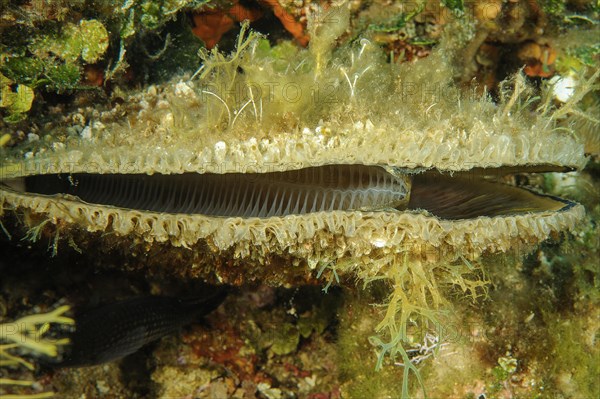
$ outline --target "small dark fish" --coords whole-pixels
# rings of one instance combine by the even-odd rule
[[[209,313],[221,304],[227,293],[223,290],[207,298],[185,300],[172,297],[151,296],[129,299],[104,305],[85,312],[76,317],[75,332],[70,336],[71,342],[63,358],[55,367],[78,367],[96,365],[116,360],[135,352],[143,346],[164,336],[175,332],[183,326]]]

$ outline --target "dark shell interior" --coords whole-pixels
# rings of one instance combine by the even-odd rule
[[[566,209],[571,206],[570,202],[494,181],[502,173],[482,170],[470,173],[445,174],[432,170],[417,174],[391,173],[384,167],[359,165],[327,165],[283,172],[212,174],[185,173],[176,175],[114,174],[88,174],[84,173],[37,175],[3,182],[5,186],[17,191],[43,195],[76,197],[86,203],[147,211],[176,214],[198,214],[227,217],[262,218],[326,211],[343,210],[352,211],[405,210],[424,211],[443,219],[466,219],[484,216],[497,216]]]

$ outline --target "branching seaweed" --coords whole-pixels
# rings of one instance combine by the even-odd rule
[[[46,224],[50,222],[50,219],[46,219],[37,225],[33,227],[32,227],[26,232],[24,237],[21,239],[24,241],[30,241],[34,243],[38,241],[40,239],[43,229]]]
[[[40,238],[44,228],[52,219],[46,219],[37,225],[29,229],[21,240],[24,241],[37,242]],[[58,252],[58,245],[60,237],[60,233],[58,225],[56,225],[53,239],[49,244],[48,248],[54,258]]]
[[[322,265],[317,274],[317,279],[320,278],[324,271],[328,269],[331,270],[333,277],[328,280],[327,284],[323,287],[322,292],[327,293],[330,287],[334,281],[334,279],[337,284],[341,283],[337,272],[335,263],[326,263]]]
[[[233,51],[230,55],[225,55],[216,47],[209,51],[204,48],[200,50],[199,55],[203,62],[202,66],[194,73],[191,79],[197,79],[203,82],[207,82],[210,77],[210,86],[216,88],[213,90],[207,90],[203,89],[202,93],[210,95],[217,99],[224,107],[227,112],[227,127],[232,126],[243,109],[238,106],[239,100],[236,90],[236,85],[239,84],[238,76],[241,68],[241,64],[244,63],[248,51],[254,49],[262,35],[254,31],[249,30],[249,26],[248,22],[244,22],[238,36],[236,45]],[[221,110],[216,118],[215,124],[219,124],[223,117],[223,113]],[[232,114],[231,109],[237,110],[236,117],[232,119]]]
[[[0,220],[0,228],[5,235],[6,235],[9,240],[12,240],[12,236],[8,231],[2,222]]]
[[[69,343],[69,339],[55,339],[45,336],[52,324],[67,325],[74,325],[74,319],[63,315],[71,309],[66,305],[57,308],[50,312],[25,316],[15,321],[0,324],[0,342],[9,342],[0,344],[0,367],[24,367],[30,370],[35,370],[34,364],[20,356],[11,352],[18,351],[36,355],[45,355],[51,357],[58,357],[58,348]],[[16,380],[8,378],[0,378],[0,385],[25,386],[32,386],[36,381],[24,380]],[[36,394],[1,395],[4,398],[44,398],[53,396],[54,392],[45,392]]]
[[[402,391],[403,398],[409,398],[409,385],[411,372],[414,376],[425,394],[425,387],[417,365],[427,358],[431,357],[433,352],[424,357],[414,356],[415,350],[423,349],[423,345],[414,344],[415,340],[422,341],[427,348],[433,351],[444,338],[441,320],[447,300],[442,293],[444,287],[451,290],[458,288],[463,294],[475,300],[487,294],[487,280],[482,277],[481,265],[468,260],[463,256],[454,262],[425,262],[409,259],[408,253],[403,253],[386,260],[389,268],[385,271],[385,275],[390,284],[391,293],[387,301],[379,306],[385,307],[385,315],[376,328],[377,335],[370,337],[370,343],[377,348],[377,356],[376,369],[381,369],[387,357],[393,363],[404,368],[403,372]],[[428,332],[432,330],[437,332],[433,345]],[[366,283],[374,281],[377,277],[362,276]],[[381,277],[381,271],[376,272]]]

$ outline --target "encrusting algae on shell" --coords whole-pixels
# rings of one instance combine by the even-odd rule
[[[416,66],[389,64],[378,48],[365,38],[333,49],[336,40],[346,32],[349,14],[346,7],[333,8],[312,18],[310,49],[280,52],[282,57],[255,33],[241,30],[236,49],[228,57],[214,50],[203,55],[204,63],[194,77],[129,97],[121,112],[106,112],[80,136],[51,144],[29,143],[27,148],[7,150],[1,168],[0,207],[23,215],[32,230],[37,223],[54,224],[57,236],[67,236],[88,253],[116,252],[128,262],[183,276],[200,276],[208,280],[236,284],[259,280],[281,285],[313,280],[325,273],[329,279],[357,277],[366,282],[385,278],[392,291],[385,318],[378,327],[379,367],[386,354],[403,359],[406,378],[410,370],[416,371],[403,346],[408,340],[408,325],[413,322],[423,327],[437,324],[437,311],[446,303],[441,286],[456,285],[473,298],[485,291],[479,260],[483,254],[512,251],[523,252],[554,234],[574,228],[585,214],[581,205],[501,183],[504,176],[519,172],[570,171],[585,165],[583,146],[562,128],[581,95],[556,110],[550,100],[531,113],[532,98],[521,74],[504,84],[497,104],[487,96],[459,90],[454,84],[450,49],[442,48]],[[588,90],[584,81],[579,90]]]

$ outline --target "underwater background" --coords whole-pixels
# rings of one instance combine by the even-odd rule
[[[570,231],[552,232],[548,240],[511,251],[488,251],[475,261],[465,259],[457,273],[417,275],[412,282],[440,291],[440,306],[419,310],[402,321],[401,351],[393,349],[395,327],[385,326],[396,290],[385,278],[336,273],[336,266],[320,263],[305,273],[301,266],[273,262],[259,272],[248,266],[240,278],[239,259],[215,258],[213,266],[194,267],[194,255],[136,237],[123,241],[113,234],[72,229],[60,220],[13,208],[3,198],[0,204],[0,397],[13,398],[397,398],[595,398],[600,396],[600,232],[600,124],[598,72],[600,68],[599,2],[591,0],[558,0],[392,1],[230,0],[22,1],[0,0],[0,159],[3,167],[16,158],[29,159],[34,152],[58,150],[76,139],[87,140],[104,127],[100,115],[140,111],[150,120],[155,106],[143,102],[169,90],[189,91],[184,83],[203,74],[203,65],[227,63],[244,43],[244,34],[263,34],[255,37],[258,56],[273,60],[275,71],[285,71],[304,49],[328,56],[323,65],[335,65],[355,49],[373,45],[381,54],[364,65],[397,64],[433,80],[438,72],[426,60],[435,53],[452,67],[445,72],[459,89],[501,105],[522,81],[529,98],[514,115],[515,121],[540,110],[545,100],[564,115],[558,127],[584,147],[586,165],[569,173],[525,171],[503,178],[503,183],[583,204],[586,215]],[[224,284],[228,294],[214,310],[173,328],[173,332],[119,361],[79,368],[56,367],[55,363],[69,349],[61,339],[73,335],[73,321],[88,308],[128,298],[152,295],[176,298],[204,297]],[[352,74],[340,77],[340,81],[375,98],[388,82],[360,81]],[[29,315],[48,314],[62,308],[65,314],[42,317],[27,332],[32,338],[13,339]],[[124,330],[128,324],[117,320],[102,336]],[[272,115],[293,126],[294,115]],[[312,43],[330,43],[321,52]],[[49,346],[22,345],[32,340]],[[330,41],[313,40],[316,32]]]

